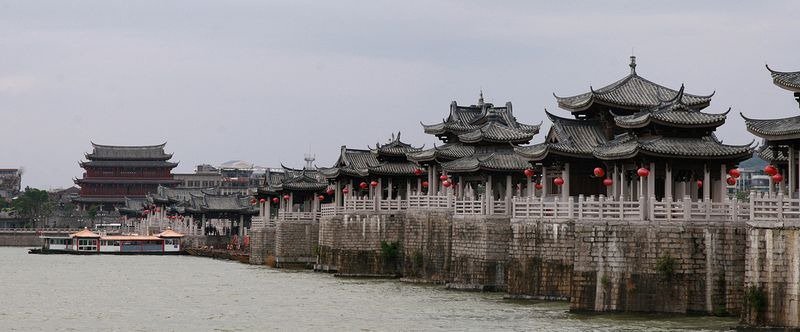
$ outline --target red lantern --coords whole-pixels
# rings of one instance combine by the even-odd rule
[[[698,188],[702,188],[703,186],[703,181],[701,180],[697,180],[697,186]]]
[[[326,198],[322,195],[319,195],[318,198],[321,202],[322,201]]]
[[[535,173],[533,169],[529,168],[528,168],[523,171],[526,177],[532,177]]]
[[[370,184],[373,187],[377,187],[379,183],[376,181],[371,181]]]
[[[732,177],[736,179],[738,179],[741,175],[740,170],[737,168],[736,168],[728,171],[728,174]]]
[[[279,198],[275,197],[273,199],[272,197],[272,202],[276,204],[279,203]]]
[[[726,183],[731,186],[736,184],[736,179],[733,177],[729,177],[726,179]]]
[[[347,188],[343,188],[342,191],[343,194],[347,194],[349,193],[349,189]]]
[[[564,180],[560,177],[558,177],[554,179],[553,182],[555,185],[560,186],[564,184]]]
[[[265,203],[266,201],[266,199],[262,198],[258,201],[261,203]]]
[[[144,214],[148,214],[151,212],[148,210],[144,210],[143,212]]]
[[[771,165],[767,165],[764,169],[764,173],[765,173],[768,175],[773,176],[777,174],[778,174],[778,170],[775,166]]]
[[[535,185],[535,189],[540,190],[544,187],[543,186],[541,183],[536,183]]]
[[[445,187],[449,187],[453,184],[450,181],[446,180],[442,182],[442,185]]]
[[[448,178],[448,176],[444,174],[440,175],[439,179],[443,181],[447,180]]]
[[[421,169],[418,168],[414,170],[414,174],[417,176],[419,176],[423,174],[425,172]]]
[[[360,188],[362,189],[366,189],[368,186],[369,185],[365,182],[361,182],[359,185]]]
[[[772,175],[772,178],[773,182],[777,183],[781,183],[782,182],[784,178],[783,177],[780,173],[775,173],[777,174]]]
[[[290,195],[284,195],[283,198],[284,200],[288,200],[290,199]]]
[[[609,186],[613,185],[613,180],[609,178],[605,178],[603,181],[603,185],[608,187]]]
[[[336,191],[332,188],[328,188],[330,189],[327,189],[326,193],[329,195],[333,195],[335,192]]]
[[[604,177],[605,173],[604,169],[600,167],[595,167],[593,171],[594,176],[599,178]]]
[[[642,167],[643,168],[639,168],[637,171],[638,176],[642,177],[646,177],[649,176],[650,171],[646,168]]]
[[[257,201],[254,197],[251,201],[252,204],[255,204]]]
[[[429,187],[429,185],[428,181],[424,181],[421,183],[422,187],[427,188]]]

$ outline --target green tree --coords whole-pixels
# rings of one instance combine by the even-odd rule
[[[52,207],[50,203],[49,196],[46,191],[28,187],[26,187],[24,191],[17,197],[12,200],[11,207],[16,214],[26,220],[27,227],[36,227],[36,223],[45,219],[52,213]]]

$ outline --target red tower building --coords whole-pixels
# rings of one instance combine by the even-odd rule
[[[174,179],[171,170],[176,167],[178,163],[168,162],[172,155],[164,152],[164,144],[148,146],[111,146],[92,143],[93,147],[92,153],[84,155],[87,160],[79,164],[85,171],[82,178],[73,181],[81,187],[79,197],[74,200],[82,210],[95,205],[107,211],[124,203],[126,197],[135,198],[143,198],[149,193],[154,193],[159,185],[173,187],[177,185],[180,181]]]

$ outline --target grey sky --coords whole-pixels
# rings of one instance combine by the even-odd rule
[[[328,165],[336,159],[341,144],[362,149],[400,130],[407,141],[431,146],[435,139],[422,133],[419,122],[433,123],[446,115],[451,99],[463,104],[474,103],[482,86],[489,101],[499,104],[512,101],[518,120],[534,124],[544,119],[544,107],[562,116],[568,113],[557,108],[552,94],[569,95],[587,91],[590,84],[598,88],[626,75],[632,47],[638,58],[637,72],[654,81],[675,87],[685,82],[688,93],[707,94],[716,91],[709,113],[734,108],[718,135],[728,143],[747,143],[752,139],[737,112],[765,118],[797,114],[797,105],[790,93],[773,86],[764,64],[779,70],[800,70],[797,37],[800,2],[664,1],[657,5],[645,1],[613,2],[587,1],[568,4],[482,1],[454,2],[404,1],[101,1],[0,1],[0,111],[0,167],[25,166],[24,184],[44,188],[69,186],[82,172],[77,163],[90,148],[90,142],[125,145],[167,143],[167,148],[181,164],[177,171],[189,171],[198,163],[243,159],[267,166],[302,165],[302,156],[311,146],[319,165]]]

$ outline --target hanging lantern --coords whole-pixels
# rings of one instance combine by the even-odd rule
[[[536,183],[535,185],[535,189],[540,190],[544,187],[543,186],[541,183]]]
[[[726,182],[728,185],[732,185],[731,186],[736,184],[736,179],[734,177],[730,176],[728,178],[727,176]]]
[[[266,201],[266,199],[262,198],[258,201],[261,203],[265,203]]]
[[[439,179],[443,181],[447,180],[448,178],[448,176],[444,174],[440,175]]]
[[[603,168],[599,167],[595,167],[593,171],[594,176],[600,178],[605,176],[605,172]]]
[[[251,201],[251,204],[255,204],[257,201],[254,197]]]
[[[778,174],[778,170],[775,166],[771,165],[767,165],[764,169],[764,173],[765,173],[768,175],[773,176],[777,174]]]
[[[272,197],[272,202],[276,204],[279,203],[279,198],[275,197],[273,199]]]
[[[445,187],[449,187],[453,184],[448,180],[446,180],[442,182],[442,185]]]
[[[326,198],[322,195],[319,195],[318,198],[321,202],[322,201]]]
[[[287,194],[288,195],[284,195],[283,198],[285,200],[289,200],[291,196]]]
[[[149,210],[145,210],[142,212],[146,215],[150,213],[150,211]]]
[[[564,184],[564,180],[560,177],[558,177],[554,179],[553,182],[556,186],[560,186]]]
[[[362,189],[366,189],[368,186],[369,185],[365,182],[361,182],[359,185],[360,188]]]
[[[326,192],[326,194],[331,195],[333,195],[335,192],[336,191],[332,188],[328,188]]]
[[[421,183],[422,187],[427,188],[429,187],[429,185],[428,181],[424,181]]]
[[[370,185],[373,187],[377,187],[379,183],[378,182],[373,180],[373,181],[370,182]]]
[[[608,187],[609,186],[613,185],[613,180],[609,178],[605,178],[603,181],[603,185]]]
[[[419,176],[423,174],[425,172],[421,169],[418,168],[414,170],[414,175]]]
[[[637,170],[637,173],[639,177],[645,177],[649,176],[650,171],[646,168],[642,167]]]
[[[523,171],[526,177],[530,178],[531,177],[535,174],[534,170],[530,168],[528,168]]]
[[[696,181],[697,185],[698,188],[702,188],[703,186],[703,182],[702,180],[698,180]]]
[[[729,170],[728,173],[730,176],[736,179],[738,179],[741,175],[741,173],[739,169],[737,168],[736,168]]]
[[[347,194],[349,193],[349,189],[347,188],[343,188],[342,191],[343,194]]]
[[[782,174],[778,173],[777,173],[773,175],[772,174],[772,179],[774,183],[779,183],[783,182],[783,178]]]

